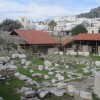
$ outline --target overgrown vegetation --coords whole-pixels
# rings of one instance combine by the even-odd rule
[[[84,27],[81,23],[80,25],[78,25],[72,29],[72,35],[75,36],[81,33],[87,33],[87,31],[85,27],[85,25]]]
[[[17,20],[16,20],[7,19],[3,21],[0,25],[0,30],[4,31],[8,31],[9,32],[13,30],[14,29],[18,29],[22,27],[21,23]]]

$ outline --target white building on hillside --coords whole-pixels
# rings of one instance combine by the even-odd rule
[[[81,24],[85,24],[86,29],[87,27],[88,33],[100,33],[100,18],[78,18],[75,16],[62,16],[60,17],[54,17],[54,19],[53,19],[57,24],[54,28],[54,30],[60,32],[58,31],[62,31],[69,35],[69,33],[71,33],[72,28],[73,28],[77,25]]]
[[[41,30],[48,30],[48,24],[45,22],[38,21],[34,22],[31,20],[30,20],[26,17],[21,17],[18,19],[21,24],[22,24],[23,28],[24,29],[28,29]]]

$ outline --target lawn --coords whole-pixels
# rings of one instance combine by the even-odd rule
[[[25,83],[14,77],[11,78],[11,79],[6,82],[10,84],[0,84],[0,96],[4,98],[4,100],[20,100],[20,94],[16,93],[16,90],[22,87],[23,86],[25,86]]]

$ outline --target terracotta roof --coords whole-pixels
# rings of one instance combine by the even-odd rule
[[[16,32],[20,37],[30,44],[60,44],[60,42],[55,38],[49,35],[48,34],[48,33],[42,31],[32,30],[13,30],[12,32]],[[11,33],[11,34],[12,34],[13,33]]]
[[[92,41],[92,40],[96,41],[100,41],[100,34],[86,34],[82,33],[80,34],[75,37],[74,36],[74,40],[88,40]]]
[[[65,39],[62,43],[64,45],[65,45],[71,42],[73,40],[70,38]]]

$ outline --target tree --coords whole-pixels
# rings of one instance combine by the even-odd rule
[[[9,31],[9,32],[13,30],[14,29],[18,29],[22,27],[21,23],[17,20],[16,20],[7,19],[3,21],[0,25],[0,30],[5,31]]]
[[[49,23],[49,26],[50,30],[54,31],[54,27],[58,24],[53,20],[52,19]]]
[[[73,37],[75,35],[77,35],[81,33],[87,33],[87,31],[85,27],[85,25],[84,27],[81,23],[80,25],[78,25],[72,29],[72,33]]]

